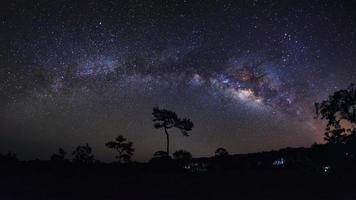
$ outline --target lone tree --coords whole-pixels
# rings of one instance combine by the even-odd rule
[[[188,160],[192,159],[192,157],[191,153],[185,150],[178,150],[174,152],[173,155],[174,159],[177,160]]]
[[[72,153],[73,157],[74,155],[73,162],[77,163],[86,164],[92,164],[94,161],[94,156],[92,155],[92,151],[91,147],[87,144],[83,146],[78,146]]]
[[[194,126],[193,122],[190,119],[186,118],[179,118],[175,112],[168,110],[155,107],[152,114],[154,118],[153,121],[154,123],[154,127],[158,129],[163,128],[165,132],[167,141],[167,146],[166,148],[167,156],[169,156],[169,136],[168,129],[175,128],[179,129],[181,132],[183,136],[189,136],[188,131],[191,131]]]
[[[325,135],[324,139],[330,144],[344,144],[354,140],[356,133],[356,127],[355,129],[356,121],[356,89],[354,84],[352,84],[346,89],[337,91],[326,100],[319,103],[315,103],[315,107],[317,116],[315,117],[327,121],[327,125],[325,131]]]
[[[221,147],[219,148],[215,151],[215,156],[217,157],[221,157],[228,156],[229,155],[228,151],[224,148]]]
[[[118,155],[114,157],[121,163],[124,162],[129,162],[132,156],[135,149],[133,147],[133,142],[129,141],[124,137],[120,135],[116,137],[114,141],[107,142],[105,145],[109,148],[114,150],[117,151]]]

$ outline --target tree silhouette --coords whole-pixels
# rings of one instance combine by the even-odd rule
[[[153,123],[154,121],[154,127],[158,129],[163,128],[165,132],[167,141],[167,146],[166,148],[167,156],[169,156],[169,136],[168,129],[175,128],[179,129],[183,135],[184,136],[189,136],[188,131],[191,131],[194,126],[193,122],[190,119],[186,118],[179,118],[175,112],[169,110],[163,109],[159,109],[158,107],[154,107],[152,115],[154,116]]]
[[[218,157],[223,157],[229,155],[228,151],[224,148],[221,147],[219,148],[215,151],[215,156]]]
[[[54,153],[51,157],[51,160],[54,161],[58,161],[60,162],[67,161],[67,159],[65,157],[67,153],[68,152],[66,152],[61,148],[59,148],[58,151],[58,153]]]
[[[192,159],[192,157],[191,153],[185,150],[178,150],[174,152],[173,155],[174,159],[179,160],[188,160]]]
[[[124,162],[129,162],[133,153],[135,149],[131,146],[133,146],[133,142],[127,141],[127,139],[120,135],[116,137],[114,141],[111,141],[105,144],[108,148],[116,150],[118,154],[118,155],[114,157],[121,163]]]
[[[345,90],[341,90],[337,91],[326,100],[325,100],[320,103],[315,103],[315,107],[317,116],[315,117],[327,121],[327,125],[325,131],[325,135],[324,139],[330,144],[342,144],[346,143],[348,139],[353,140],[356,130],[355,126],[356,124],[356,89],[353,83]]]
[[[83,146],[78,146],[72,153],[73,157],[74,155],[73,162],[77,163],[88,164],[92,164],[94,161],[94,156],[92,155],[92,151],[91,147],[87,144]]]

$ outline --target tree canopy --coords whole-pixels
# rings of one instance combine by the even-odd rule
[[[325,136],[325,140],[330,144],[342,144],[346,143],[349,137],[347,136],[355,135],[356,131],[355,124],[356,126],[356,89],[354,84],[352,84],[346,89],[337,91],[326,100],[319,103],[315,103],[315,107],[317,116],[315,117],[327,121]]]
[[[155,107],[153,108],[153,112],[152,114],[154,117],[153,121],[155,122],[154,125],[155,128],[162,128],[169,129],[175,127],[173,128],[178,128],[184,136],[189,136],[188,131],[192,130],[194,126],[193,122],[190,119],[186,118],[179,118],[175,112],[169,110],[163,109],[157,108],[159,107]]]

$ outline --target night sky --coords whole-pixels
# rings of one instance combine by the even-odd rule
[[[194,157],[211,156],[218,147],[224,147],[231,153],[245,153],[272,150],[286,147],[309,146],[315,142],[322,142],[324,125],[314,118],[314,102],[324,99],[334,91],[345,87],[356,80],[356,1],[312,1],[308,0],[288,1],[265,1],[255,0],[227,1],[187,0],[173,1],[51,0],[1,0],[0,5],[0,152],[14,151],[22,159],[46,159],[60,147],[70,152],[78,145],[89,143],[97,159],[112,160],[115,155],[103,144],[120,134],[134,142],[135,151],[134,160],[147,161],[155,151],[165,149],[165,137],[162,131],[153,128],[151,110],[156,106],[176,111],[179,116],[191,118],[195,125],[190,137],[183,137],[179,131],[171,131],[171,150],[184,149],[191,151]]]

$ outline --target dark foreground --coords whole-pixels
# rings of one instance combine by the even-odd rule
[[[195,172],[176,169],[172,170],[164,169],[163,164],[159,167],[148,164],[131,164],[127,165],[111,164],[76,165],[68,163],[60,165],[43,161],[23,162],[2,165],[0,175],[0,200],[33,199],[39,200],[86,199],[110,200],[115,199],[162,199],[166,200],[173,199],[288,199],[294,200],[311,199],[315,200],[320,199],[351,200],[356,199],[355,178],[355,173],[334,173],[330,172],[326,173],[314,171],[289,168],[288,167],[260,169],[217,169],[201,172]]]

